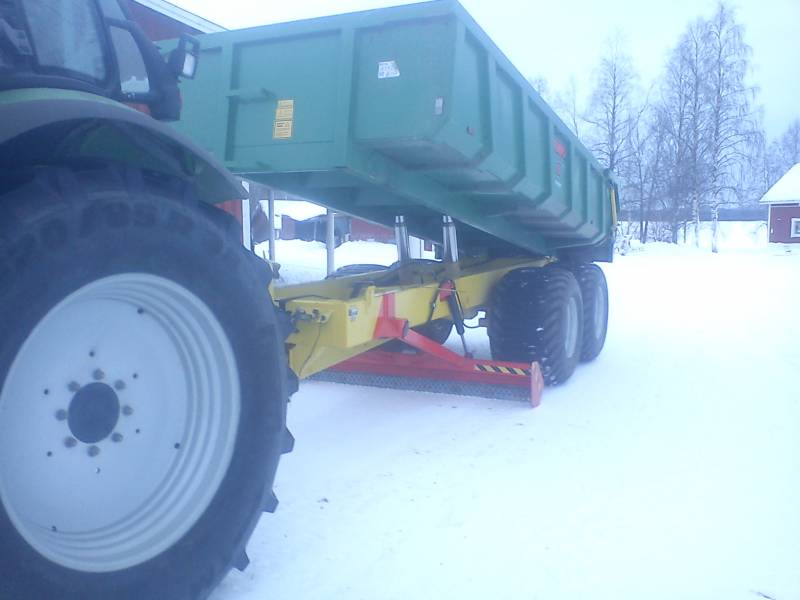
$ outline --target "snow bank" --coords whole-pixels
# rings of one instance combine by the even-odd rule
[[[768,236],[767,223],[763,221],[747,222],[734,222],[719,222],[718,227],[718,247],[720,251],[727,250],[738,250],[760,248],[765,248],[768,243]],[[713,236],[712,223],[702,222],[700,229],[700,248],[710,250]],[[694,246],[695,242],[694,229],[692,225],[687,227],[687,245]]]
[[[718,251],[729,251],[750,250],[768,247],[768,231],[766,221],[730,221],[718,223]],[[701,222],[700,227],[699,244],[700,250],[711,251],[713,234],[712,223],[708,222]],[[686,240],[684,241],[683,232],[680,233],[677,246],[684,246],[695,247],[694,225],[688,224],[686,230]],[[630,230],[630,250],[634,252],[641,250],[643,246],[636,238],[637,227],[628,227],[628,223],[622,223],[623,232]],[[645,245],[648,249],[669,246],[675,252],[679,252],[674,244],[659,242],[649,242]]]

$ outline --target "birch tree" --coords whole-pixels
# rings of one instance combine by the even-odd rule
[[[665,198],[663,169],[665,148],[665,129],[658,121],[658,116],[646,101],[634,115],[628,133],[628,156],[624,190],[629,203],[638,215],[639,241],[645,244],[649,237],[650,216],[658,200]]]
[[[704,45],[707,28],[706,22],[699,19],[687,29],[678,47],[678,57],[679,67],[685,74],[683,93],[687,95],[685,100],[686,118],[686,135],[683,141],[687,145],[684,166],[686,173],[694,234],[695,245],[699,247],[700,219],[701,204],[704,190],[704,157],[703,153],[704,139],[704,130],[706,126],[707,108],[704,97],[705,69]]]
[[[745,83],[751,49],[744,41],[742,26],[736,22],[734,13],[726,4],[720,3],[705,28],[706,74],[704,78],[708,117],[704,154],[708,168],[707,183],[708,202],[712,213],[712,252],[717,253],[719,208],[725,203],[727,197],[736,198],[736,184],[741,184],[741,172],[748,159],[748,143],[756,143],[758,134],[751,107],[751,102],[756,90]]]
[[[682,223],[685,227],[687,207],[692,207],[693,193],[696,188],[697,156],[695,140],[698,134],[696,102],[699,92],[699,82],[691,65],[692,47],[692,36],[685,34],[670,55],[662,85],[661,99],[656,109],[656,123],[663,129],[664,139],[664,157],[663,174],[665,178],[663,206],[670,221],[672,243],[677,243],[679,228]]]
[[[593,151],[600,161],[612,171],[616,171],[626,157],[626,147],[636,75],[631,58],[625,49],[621,35],[617,34],[607,42],[606,50],[595,71],[593,87],[585,120],[590,127],[588,138]]]
[[[578,88],[574,76],[571,76],[566,89],[556,94],[553,106],[555,110],[578,138],[582,140],[583,128],[583,116],[582,111],[579,107]]]
[[[794,165],[800,162],[800,118],[794,121],[781,136],[780,138],[772,143],[769,150],[771,181],[770,185],[772,184]]]

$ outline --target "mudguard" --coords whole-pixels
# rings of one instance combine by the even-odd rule
[[[0,171],[22,168],[35,164],[57,164],[77,160],[106,160],[165,173],[192,182],[202,200],[209,203],[217,203],[247,196],[239,181],[212,155],[172,128],[140,112],[102,96],[76,91],[47,88],[0,91]]]

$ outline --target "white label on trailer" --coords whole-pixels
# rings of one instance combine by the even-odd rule
[[[379,62],[378,67],[378,79],[395,78],[400,76],[400,72],[396,61],[392,60],[390,61],[385,61]]]

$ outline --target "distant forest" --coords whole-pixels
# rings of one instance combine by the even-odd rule
[[[768,141],[763,126],[763,110],[758,102],[758,88],[750,83],[751,49],[746,42],[744,29],[731,5],[722,1],[708,18],[702,17],[688,24],[669,55],[660,77],[647,89],[643,89],[622,33],[609,39],[594,72],[590,94],[580,99],[573,79],[565,91],[552,92],[543,78],[531,78],[531,83],[570,128],[618,178],[625,234],[647,241],[677,241],[687,228],[699,229],[701,219],[713,222],[713,247],[716,252],[716,222],[733,214],[758,214],[758,199],[794,164],[800,162],[800,118],[796,119],[778,139]]]

